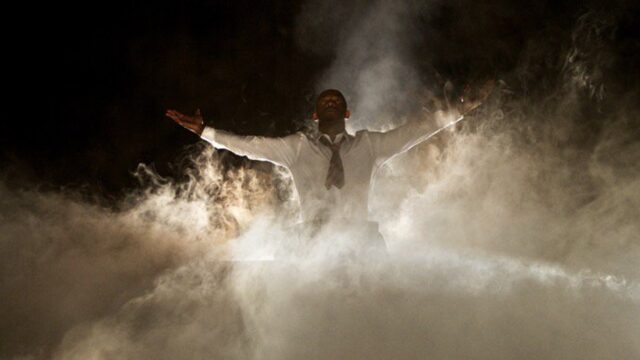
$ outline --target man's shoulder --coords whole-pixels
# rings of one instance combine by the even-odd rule
[[[371,131],[364,129],[357,131],[354,135],[354,136],[356,139],[365,138],[371,135],[372,133]]]
[[[357,130],[355,134],[351,136],[352,140],[352,146],[359,146],[363,144],[370,144],[371,140],[370,139],[371,132],[368,130],[364,129],[362,130]]]
[[[296,131],[298,132],[294,132],[284,136],[285,137],[301,137],[305,136],[303,132],[301,131]]]
[[[307,137],[307,136],[304,132],[300,131],[298,131],[279,137],[282,139],[291,139],[295,140],[306,139]]]

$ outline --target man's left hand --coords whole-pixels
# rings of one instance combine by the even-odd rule
[[[474,91],[469,85],[466,85],[461,96],[457,99],[456,104],[457,109],[461,115],[465,115],[469,113],[474,110],[482,104],[491,93],[495,85],[495,80],[492,79],[487,81]]]

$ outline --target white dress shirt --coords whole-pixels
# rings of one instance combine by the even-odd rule
[[[303,221],[313,221],[331,214],[332,219],[347,219],[351,221],[368,221],[368,199],[371,180],[380,166],[393,156],[404,152],[463,119],[460,115],[456,119],[438,130],[434,125],[435,121],[412,122],[387,132],[359,131],[353,136],[346,133],[339,134],[333,142],[340,141],[342,137],[346,137],[340,148],[340,156],[343,164],[345,180],[344,186],[340,189],[333,186],[327,191],[325,184],[331,157],[331,150],[318,141],[319,137],[307,135],[299,132],[284,137],[274,138],[255,136],[241,136],[206,126],[200,137],[212,144],[215,148],[228,150],[236,154],[256,160],[268,161],[286,168],[290,171],[300,200],[301,217]],[[329,136],[323,133],[318,136]]]

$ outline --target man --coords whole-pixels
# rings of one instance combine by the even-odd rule
[[[306,227],[316,227],[328,224],[360,229],[370,236],[377,237],[384,244],[377,230],[377,224],[368,221],[368,196],[372,177],[380,166],[393,156],[406,151],[440,131],[434,127],[435,121],[412,122],[387,132],[360,131],[352,136],[345,131],[345,121],[350,115],[345,98],[339,90],[330,89],[322,92],[317,98],[315,111],[312,116],[318,123],[318,134],[310,136],[299,132],[285,137],[273,138],[254,136],[240,136],[224,131],[205,126],[200,110],[193,116],[184,115],[174,110],[167,110],[166,115],[179,124],[195,133],[218,149],[226,149],[234,153],[256,160],[268,161],[286,168],[290,171],[300,200],[301,217]],[[461,120],[463,115],[479,105],[480,101],[465,101],[461,98],[461,105],[445,114],[454,122]],[[482,99],[489,93],[485,90]]]

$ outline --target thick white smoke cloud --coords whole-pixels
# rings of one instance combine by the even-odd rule
[[[204,150],[188,184],[171,184],[146,171],[140,174],[154,181],[145,192],[134,194],[116,212],[88,204],[68,194],[29,192],[15,193],[1,187],[0,235],[2,282],[2,348],[32,358],[82,359],[141,358],[168,359],[217,358],[246,359],[459,359],[563,358],[568,359],[638,359],[640,348],[640,146],[634,124],[639,112],[634,103],[621,99],[616,110],[605,114],[607,127],[590,151],[564,144],[579,118],[576,102],[582,86],[598,97],[598,78],[588,74],[602,70],[592,56],[580,56],[580,64],[568,57],[560,83],[548,101],[510,99],[506,88],[498,89],[482,110],[462,131],[449,134],[393,160],[379,175],[372,197],[372,210],[390,247],[388,256],[352,257],[342,250],[360,240],[343,233],[323,233],[322,241],[302,257],[292,254],[270,261],[273,255],[289,254],[291,241],[285,219],[291,215],[291,204],[277,202],[275,184],[289,184],[279,171],[272,175],[246,168],[223,174],[211,149]],[[328,71],[327,82],[347,86],[360,114],[381,113],[381,118],[357,120],[360,126],[388,128],[410,115],[387,98],[414,71],[401,38],[416,35],[399,20],[424,8],[408,2],[377,2],[370,6],[362,3],[356,8],[364,14],[343,32],[335,67]],[[579,35],[593,29],[584,18],[578,24],[571,53],[584,51]],[[324,6],[325,2],[309,2],[300,19]],[[368,38],[368,46],[357,47],[358,41],[372,33],[385,35]],[[324,24],[308,23],[301,36]],[[372,87],[367,75],[375,73],[380,85]],[[339,83],[350,73],[359,78],[354,82]],[[408,81],[418,92],[425,85]],[[368,53],[376,60],[365,64]]]
[[[197,170],[190,174],[190,182],[174,184],[159,177],[143,166],[137,174],[146,185],[144,190],[133,194],[121,203],[118,211],[85,202],[78,194],[41,193],[35,190],[16,192],[0,186],[0,234],[2,282],[0,286],[3,302],[0,312],[3,352],[28,354],[46,357],[73,325],[96,320],[107,315],[117,313],[121,307],[157,286],[158,277],[164,273],[207,256],[221,259],[230,258],[223,245],[251,221],[254,211],[274,205],[276,195],[263,184],[270,180],[253,170],[242,169],[221,173],[213,149],[207,148],[196,159]]]

